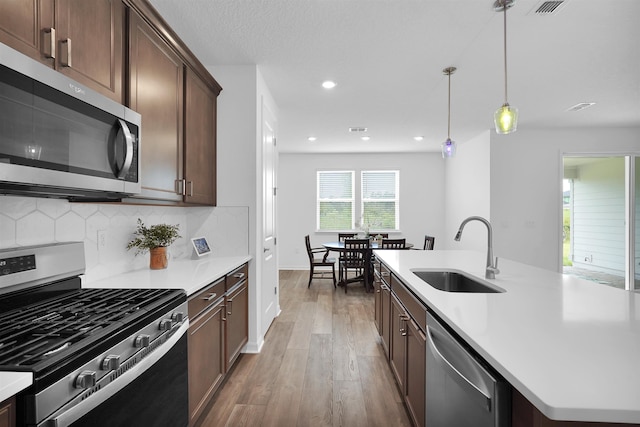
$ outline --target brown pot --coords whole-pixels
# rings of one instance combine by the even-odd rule
[[[163,269],[167,268],[168,264],[168,258],[167,247],[159,247],[150,249],[150,269]]]

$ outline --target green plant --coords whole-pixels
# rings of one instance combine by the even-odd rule
[[[136,231],[133,234],[137,236],[127,244],[127,250],[135,248],[136,252],[135,255],[147,252],[149,250],[158,247],[169,246],[176,240],[181,237],[178,232],[179,230],[179,224],[175,225],[159,224],[146,227],[140,218],[138,218]]]

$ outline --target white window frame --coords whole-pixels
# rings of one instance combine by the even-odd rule
[[[352,208],[351,209],[350,229],[354,229],[356,213],[356,208],[355,175],[355,170],[317,170],[316,185],[316,230],[319,231],[345,231],[345,229],[335,229],[321,228],[320,213],[320,206],[322,202],[338,202],[342,203],[346,202],[351,203]],[[349,173],[351,176],[351,198],[340,198],[324,199],[320,197],[320,191],[321,175],[331,173]]]
[[[400,175],[399,170],[362,170],[360,173],[360,190],[359,194],[360,198],[360,228],[364,228],[367,224],[363,216],[365,203],[370,202],[378,202],[383,201],[394,202],[395,211],[394,214],[395,223],[393,228],[383,228],[374,224],[369,227],[369,232],[380,231],[398,231],[400,228],[400,214],[399,175]],[[393,198],[383,199],[373,199],[364,197],[364,182],[365,184],[364,175],[368,173],[393,173],[395,176],[395,187],[394,192],[395,196]]]

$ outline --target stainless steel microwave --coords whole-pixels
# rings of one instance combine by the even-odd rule
[[[0,43],[0,194],[12,194],[87,200],[117,200],[140,193],[140,142],[141,116],[134,111],[84,86],[54,70]]]

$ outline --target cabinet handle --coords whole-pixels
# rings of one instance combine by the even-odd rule
[[[238,272],[233,275],[234,278],[242,280],[240,279],[243,279],[245,277],[245,273],[243,272]]]
[[[186,195],[186,183],[185,179],[179,179],[175,180],[175,190],[176,194],[184,196]]]
[[[227,313],[227,315],[232,315],[232,304],[233,300],[228,300],[228,309],[229,309]]]
[[[187,192],[186,196],[191,197],[193,196],[193,181],[186,181],[188,185],[189,190]]]
[[[408,320],[408,316],[403,314],[401,314],[399,315],[400,325],[399,332],[400,332],[402,336],[407,336],[406,327],[406,321]]]
[[[216,299],[217,293],[212,293],[207,297],[203,297],[202,299],[206,301],[210,301],[214,299],[215,297]]]
[[[60,64],[64,67],[72,67],[72,56],[71,39],[67,38],[67,39],[61,41],[61,45],[63,45],[63,49],[62,47],[61,52]],[[64,48],[66,45],[66,49]]]
[[[46,58],[55,58],[56,50],[56,41],[55,32],[56,32],[55,28],[49,28],[44,30],[43,53]]]

